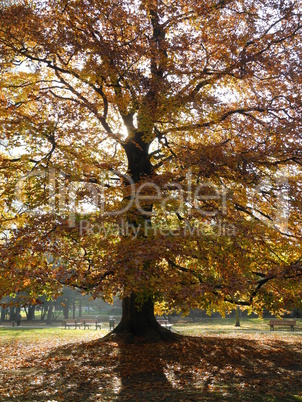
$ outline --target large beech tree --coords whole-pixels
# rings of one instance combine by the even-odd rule
[[[27,292],[32,299],[39,294],[56,294],[63,284],[83,289],[94,297],[101,296],[108,301],[117,293],[123,300],[123,317],[115,332],[131,341],[141,336],[154,341],[174,337],[171,333],[158,325],[154,317],[154,306],[187,310],[191,307],[225,311],[237,304],[261,313],[264,307],[275,313],[299,305],[302,297],[301,238],[301,65],[301,3],[293,0],[212,0],[208,1],[136,0],[46,0],[2,3],[0,14],[1,190],[0,196],[1,226],[0,295]]]

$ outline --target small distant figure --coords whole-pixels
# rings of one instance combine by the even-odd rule
[[[20,327],[21,321],[21,315],[19,311],[16,315],[17,328],[19,325]]]

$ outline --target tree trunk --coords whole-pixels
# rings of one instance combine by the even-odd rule
[[[63,307],[63,313],[64,319],[68,319],[69,315],[69,304],[65,303],[67,304]]]
[[[6,315],[6,309],[3,307],[1,307],[1,322],[5,321]]]
[[[45,321],[44,320],[47,316],[50,303],[49,301],[45,300],[44,300],[42,305],[41,308],[41,321]]]
[[[43,306],[41,308],[41,321],[44,321],[45,317],[45,314],[46,316],[48,310],[48,306],[44,304],[46,303],[44,302]]]
[[[50,301],[49,304],[47,314],[47,318],[46,322],[48,325],[51,324],[52,320],[52,316],[53,308],[54,306],[52,301]]]
[[[154,304],[150,297],[141,305],[137,306],[136,301],[136,295],[133,293],[132,295],[123,299],[122,304],[122,319],[118,326],[104,338],[105,340],[113,338],[128,343],[146,343],[175,340],[180,336],[161,326],[156,320],[154,314]],[[134,136],[127,141],[124,146],[128,161],[128,174],[136,184],[142,177],[151,177],[153,172],[152,165],[148,154],[150,143],[143,141],[146,133],[142,132],[136,132]],[[130,218],[128,222],[132,225],[138,227],[142,222],[149,226],[153,225],[152,224],[149,214],[140,213],[140,216],[136,215],[136,221]],[[144,205],[144,210],[148,212],[152,212],[152,201],[149,205]],[[144,263],[148,267],[148,260]]]
[[[15,314],[16,316],[15,312],[15,308],[12,306],[10,306],[9,311],[9,321],[13,321],[15,318]]]
[[[35,305],[29,305],[28,308],[27,316],[27,320],[34,320],[35,318]]]
[[[239,307],[237,307],[236,312],[236,321],[235,325],[236,327],[240,327],[240,311]]]
[[[149,343],[163,341],[168,341],[177,340],[180,336],[163,327],[157,322],[154,313],[154,304],[150,299],[144,302],[141,306],[137,306],[135,301],[136,295],[132,294],[131,296],[123,299],[122,304],[122,317],[121,321],[118,325],[105,339],[112,339],[112,337],[118,338],[127,343]]]

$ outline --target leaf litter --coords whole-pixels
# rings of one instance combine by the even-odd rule
[[[71,343],[71,337],[41,337],[31,343],[29,339],[7,340],[0,341],[0,401],[36,402],[41,401],[51,402],[70,401],[199,401],[297,401],[302,399],[302,339],[301,335],[279,334],[266,336],[254,334],[236,334],[204,335],[200,337],[182,337],[179,342],[138,345],[119,344],[115,342],[103,342],[95,332],[86,335],[81,341],[77,338]]]

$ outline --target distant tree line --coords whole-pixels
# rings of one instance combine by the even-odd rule
[[[88,296],[84,296],[79,292],[73,290],[67,287],[65,287],[59,297],[54,300],[48,299],[44,296],[39,297],[34,304],[28,303],[26,294],[19,294],[12,297],[7,297],[1,300],[1,322],[8,321],[15,321],[18,313],[25,312],[26,319],[27,321],[36,320],[44,321],[48,324],[56,320],[62,314],[64,319],[73,318],[77,316],[81,317],[83,311],[93,307],[100,310],[102,302],[100,299],[95,302],[91,301]],[[25,318],[23,313],[23,319]]]

